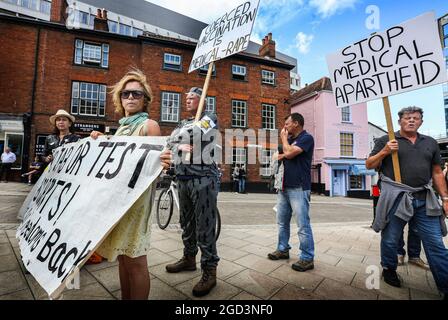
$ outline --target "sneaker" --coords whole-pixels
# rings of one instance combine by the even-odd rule
[[[383,269],[382,275],[384,279],[385,282],[390,285],[396,287],[401,287],[401,282],[395,270]]]
[[[268,254],[268,258],[271,260],[288,259],[289,259],[289,251],[283,251],[277,250],[273,252]]]
[[[30,182],[28,182],[28,186],[31,186],[33,184]]]
[[[425,270],[430,270],[430,269],[427,263],[426,263],[419,257],[417,258],[409,258],[408,261],[409,264],[412,264]]]
[[[404,255],[397,255],[398,262],[398,266],[403,266],[404,264]]]
[[[313,260],[308,261],[300,259],[301,260],[299,260],[293,264],[292,265],[292,269],[296,271],[303,272],[307,271],[308,270],[314,269],[314,265]]]
[[[27,174],[22,174],[21,177],[25,177],[26,175]]]

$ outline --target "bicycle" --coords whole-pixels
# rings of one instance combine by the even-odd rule
[[[174,178],[171,181],[171,182],[169,187],[163,189],[160,193],[158,200],[157,208],[156,213],[157,223],[161,230],[165,230],[170,223],[174,210],[174,203],[178,213],[179,211],[179,201],[177,189],[177,184]],[[215,240],[217,241],[219,237],[221,229],[221,218],[218,207],[216,213],[216,225]]]

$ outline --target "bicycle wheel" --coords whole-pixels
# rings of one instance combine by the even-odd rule
[[[160,194],[159,196],[156,215],[157,219],[158,226],[163,230],[169,225],[173,211],[173,196],[170,190],[171,189],[164,189]]]
[[[217,241],[219,237],[221,229],[221,217],[219,211],[219,209],[217,209],[216,222],[215,237],[215,241]]]

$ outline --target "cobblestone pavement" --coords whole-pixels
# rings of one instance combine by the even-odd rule
[[[289,260],[271,261],[265,256],[276,248],[277,229],[272,208],[275,203],[275,195],[238,195],[222,193],[219,204],[223,222],[222,232],[218,242],[218,253],[221,258],[218,268],[218,286],[207,296],[199,299],[220,299],[227,300],[252,299],[259,300],[282,299],[366,299],[370,300],[395,299],[404,300],[413,299],[440,299],[431,273],[407,264],[399,268],[398,272],[403,281],[403,288],[394,288],[379,280],[379,289],[366,289],[366,281],[375,269],[379,272],[379,235],[370,229],[371,211],[371,202],[367,200],[313,196],[312,213],[313,229],[316,248],[315,269],[303,273],[292,270],[290,265],[297,260],[298,241],[294,225],[291,234],[291,256]],[[47,295],[30,274],[25,274],[14,233],[17,226],[15,215],[29,189],[25,184],[0,184],[0,299],[48,299]],[[179,225],[173,224],[163,231],[153,224],[151,240],[152,246],[148,254],[149,271],[151,276],[151,290],[149,299],[198,299],[191,295],[192,286],[200,279],[199,262],[197,271],[169,275],[165,270],[165,265],[179,259],[183,253]],[[81,269],[80,288],[64,291],[64,299],[120,299],[120,289],[117,263],[104,262],[100,264],[86,266]],[[328,214],[334,218],[318,218],[324,214],[320,210],[326,206]],[[248,213],[254,205],[261,208],[254,216]],[[338,220],[338,214],[346,218]],[[237,217],[246,215],[246,219]]]

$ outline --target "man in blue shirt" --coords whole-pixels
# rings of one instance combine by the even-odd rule
[[[312,136],[303,129],[304,125],[304,119],[302,115],[298,113],[294,113],[286,118],[285,125],[280,134],[283,147],[283,154],[279,154],[279,160],[283,160],[284,169],[283,182],[282,188],[278,191],[277,202],[277,221],[279,230],[277,250],[267,255],[270,260],[289,259],[290,220],[293,212],[295,214],[298,227],[299,247],[300,251],[299,260],[291,266],[294,270],[303,272],[314,268],[314,243],[309,214],[309,208],[311,188],[311,167],[314,145],[314,140]]]

